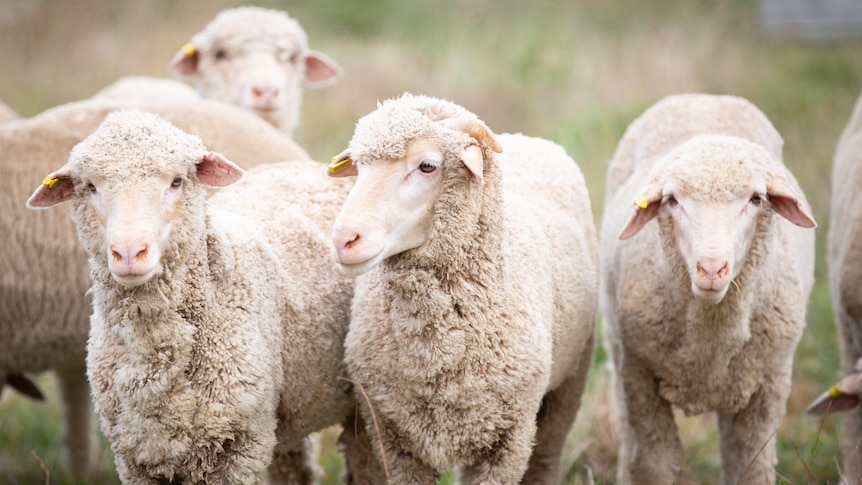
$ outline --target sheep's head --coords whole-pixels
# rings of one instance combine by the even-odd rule
[[[239,179],[243,173],[240,168],[219,154],[206,151],[199,138],[185,133],[152,114],[135,111],[121,111],[110,114],[94,133],[75,146],[66,165],[46,177],[27,202],[29,208],[47,208],[68,200],[73,200],[73,212],[83,243],[93,259],[104,260],[115,281],[127,287],[140,286],[161,272],[162,255],[172,233],[182,226],[182,219],[204,205],[205,186],[223,186]]]
[[[475,115],[452,103],[427,97],[405,95],[401,99],[387,101],[375,111],[360,120],[348,149],[334,158],[330,170],[332,176],[356,175],[357,179],[335,223],[332,238],[335,249],[335,258],[346,272],[357,274],[366,272],[390,256],[419,247],[427,242],[431,233],[433,209],[445,184],[482,185],[485,160],[488,150],[501,151],[493,134]]]
[[[322,87],[335,82],[340,75],[340,67],[323,53],[309,49],[305,33],[297,21],[284,12],[254,7],[241,7],[223,11],[179,50],[168,66],[174,75],[194,82],[202,96],[231,103],[253,112],[289,133],[295,125],[303,86]],[[286,118],[291,120],[290,126],[281,126]]]
[[[635,236],[647,222],[657,217],[669,221],[676,252],[680,255],[690,276],[692,292],[696,298],[717,304],[723,299],[732,283],[742,270],[759,227],[774,213],[801,227],[812,228],[816,225],[788,171],[761,146],[736,137],[703,134],[681,145],[656,164],[647,176],[648,183],[635,198],[635,209],[618,238],[625,239]]]

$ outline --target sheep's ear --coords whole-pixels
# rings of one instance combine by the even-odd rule
[[[198,59],[199,55],[198,50],[193,44],[187,43],[181,47],[181,48],[168,64],[169,71],[180,77],[186,77],[195,75],[197,73]]]
[[[70,200],[74,194],[74,188],[69,165],[67,164],[60,169],[48,175],[30,197],[25,205],[32,209],[39,209],[52,207],[60,203]]]
[[[476,145],[470,145],[463,150],[460,156],[462,161],[474,177],[477,182],[481,184],[483,182],[484,158],[482,148]]]
[[[338,64],[323,53],[312,50],[307,53],[305,60],[305,75],[306,85],[311,88],[319,88],[328,86],[335,83],[341,76],[342,71]]]
[[[638,233],[644,226],[648,222],[656,217],[659,209],[662,195],[660,187],[656,184],[652,184],[643,191],[634,197],[633,202],[635,206],[631,216],[617,238],[623,240],[627,239]]]
[[[812,402],[806,410],[806,414],[825,414],[835,412],[844,411],[852,409],[858,405],[860,401],[857,390],[860,376],[859,374],[853,374],[846,377],[819,396]]]
[[[332,158],[331,162],[327,167],[328,176],[337,178],[349,176],[354,176],[358,175],[358,170],[350,156],[349,149],[347,149]]]
[[[44,401],[44,395],[36,383],[28,375],[19,373],[6,374],[4,379],[0,379],[0,391],[2,391],[3,383],[8,384],[8,385],[22,394],[35,400]]]
[[[204,184],[218,187],[230,185],[240,179],[244,173],[243,169],[220,154],[215,152],[207,152],[197,164],[197,175],[199,180]]]
[[[782,178],[774,178],[767,186],[767,194],[770,204],[776,212],[798,226],[806,228],[813,228],[817,225],[812,216],[797,195],[795,190]]]

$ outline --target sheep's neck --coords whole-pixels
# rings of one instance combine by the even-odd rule
[[[458,197],[444,192],[441,197],[445,203],[438,201],[432,234],[425,246],[391,258],[382,265],[387,282],[394,298],[399,300],[400,308],[409,308],[413,317],[404,316],[403,322],[408,327],[420,332],[427,325],[444,325],[449,317],[462,318],[465,313],[482,310],[477,307],[493,307],[495,288],[503,281],[502,248],[505,243],[500,172],[493,163],[485,171],[484,184],[476,195],[462,191]]]

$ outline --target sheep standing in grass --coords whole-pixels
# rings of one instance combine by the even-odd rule
[[[862,479],[862,409],[858,406],[860,389],[858,384],[862,369],[862,212],[862,201],[859,196],[859,190],[862,184],[862,98],[860,97],[838,142],[833,162],[830,225],[828,236],[828,264],[830,288],[833,311],[840,335],[841,369],[842,381],[832,389],[832,393],[821,397],[819,410],[816,402],[809,412],[848,411],[842,415],[842,437],[843,476],[848,484],[858,484]]]
[[[216,99],[237,105],[255,113],[290,136],[298,123],[301,101],[304,87],[324,87],[336,81],[340,75],[340,67],[325,55],[309,48],[306,34],[297,21],[281,11],[252,7],[240,7],[222,11],[199,33],[194,35],[188,44],[184,45],[171,61],[169,67],[175,76],[192,82],[203,97]]]
[[[561,147],[545,140],[516,135],[495,136],[474,114],[448,101],[406,94],[402,98],[391,100],[360,120],[347,150],[333,161],[333,176],[357,174],[356,182],[333,228],[336,259],[348,273],[359,275],[344,352],[351,378],[363,394],[358,399],[373,445],[382,456],[392,484],[433,484],[438,470],[459,465],[462,484],[559,484],[559,454],[578,410],[592,351],[597,291],[597,247],[589,200],[582,173]]]
[[[30,118],[11,121],[0,126],[0,245],[0,359],[0,374],[16,375],[54,370],[58,385],[64,426],[63,439],[68,448],[70,469],[79,477],[94,477],[97,453],[90,392],[86,377],[85,354],[91,310],[90,300],[85,294],[90,287],[86,254],[77,239],[74,224],[64,211],[28,211],[24,204],[32,190],[32,183],[67,161],[71,149],[95,129],[107,114],[124,105],[121,101],[87,100],[57,107]],[[233,106],[210,100],[190,102],[151,100],[138,104],[158,113],[186,131],[199,135],[209,147],[225,154],[245,166],[287,158],[308,159],[308,155],[288,137],[252,114]]]
[[[48,207],[71,200],[72,216],[89,257],[93,304],[87,360],[88,374],[105,435],[111,443],[124,482],[149,483],[155,480],[216,483],[251,483],[259,481],[276,451],[272,474],[294,476],[296,483],[312,483],[311,469],[302,458],[304,437],[313,432],[342,421],[353,409],[349,386],[343,379],[342,344],[347,328],[352,282],[336,270],[328,252],[328,239],[319,226],[330,224],[350,186],[346,183],[316,192],[290,180],[310,171],[322,174],[322,167],[314,162],[293,162],[259,168],[240,182],[208,198],[208,188],[229,185],[241,177],[243,170],[222,156],[206,150],[198,137],[186,134],[153,114],[124,110],[109,115],[97,130],[74,148],[66,165],[49,175],[28,201],[29,207]],[[300,189],[310,195],[293,204],[283,203],[284,195]],[[312,221],[305,214],[328,215],[328,221]],[[286,463],[301,464],[294,471],[278,466]]]
[[[614,365],[620,420],[619,483],[666,484],[678,482],[682,457],[672,406],[680,407],[687,415],[717,412],[721,440],[722,484],[773,484],[776,459],[774,437],[783,416],[790,388],[793,353],[804,328],[806,303],[813,281],[814,243],[814,221],[797,182],[781,161],[781,138],[759,109],[739,97],[691,94],[668,97],[647,110],[626,132],[609,167],[608,190],[602,225],[601,243],[602,305],[606,343]]]

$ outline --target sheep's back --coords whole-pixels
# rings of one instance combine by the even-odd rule
[[[624,182],[636,174],[643,174],[662,156],[691,138],[701,134],[721,134],[738,136],[759,144],[781,161],[783,139],[766,117],[756,106],[743,98],[726,95],[692,94],[681,94],[667,97],[651,106],[627,128],[609,165],[606,186],[606,203]]]
[[[566,375],[580,356],[588,354],[595,317],[598,277],[598,253],[595,228],[586,184],[578,166],[559,145],[545,140],[518,135],[503,134],[498,137],[503,149],[500,159],[504,183],[504,198],[509,218],[509,240],[522,246],[512,249],[513,273],[533,277],[543,270],[548,272],[547,287],[536,286],[537,298],[546,298],[551,309],[546,308],[554,341],[553,366],[550,387],[555,387]],[[532,231],[526,231],[531,226],[536,228]]]

